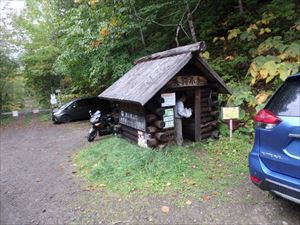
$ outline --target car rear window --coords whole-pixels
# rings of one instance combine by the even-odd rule
[[[271,99],[267,105],[266,108],[270,110],[274,113],[279,116],[283,116],[300,117],[300,79],[297,77],[293,78],[295,79],[291,79],[285,82],[281,87]]]

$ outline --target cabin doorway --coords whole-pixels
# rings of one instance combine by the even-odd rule
[[[182,88],[176,90],[176,101],[177,101],[179,97],[183,95],[187,96],[187,99],[185,103],[184,101],[184,107],[186,108],[190,108],[192,109],[192,113],[191,117],[187,118],[182,118],[182,130],[183,138],[187,140],[194,141],[195,141],[195,126],[196,128],[195,120],[195,88]]]
[[[176,89],[176,100],[178,99],[177,96],[187,95],[187,99],[184,105],[187,108],[192,108],[192,116],[189,118],[182,118],[182,130],[183,138],[187,140],[195,141],[199,141],[204,138],[206,138],[211,135],[211,133],[214,128],[210,125],[208,126],[211,122],[216,120],[215,116],[211,115],[213,114],[214,105],[211,104],[213,100],[212,99],[212,89],[207,86],[202,86],[198,87],[189,88],[181,89]]]

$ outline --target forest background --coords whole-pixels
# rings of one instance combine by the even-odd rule
[[[251,132],[253,126],[252,115],[263,107],[269,97],[288,76],[298,72],[300,64],[300,5],[297,0],[159,0],[53,0],[26,0],[24,9],[18,15],[11,10],[9,19],[1,19],[0,28],[0,65],[1,81],[0,85],[1,101],[1,111],[19,110],[25,107],[29,99],[34,100],[41,107],[50,107],[50,95],[57,89],[61,90],[61,98],[63,102],[83,95],[97,95],[131,68],[135,59],[159,51],[200,41],[206,41],[207,51],[201,54],[233,90],[234,95],[221,97],[222,105],[241,106],[241,132]]]

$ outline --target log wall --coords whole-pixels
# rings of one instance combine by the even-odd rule
[[[195,99],[199,104],[192,103],[194,104],[193,113],[195,112],[195,107],[198,107],[197,111],[201,112],[197,116],[193,115],[191,118],[183,119],[183,137],[192,140],[197,141],[216,136],[218,132],[217,127],[219,114],[218,93],[213,87],[206,85],[198,89],[198,96],[195,89]],[[132,106],[122,105],[123,109],[128,107],[132,111],[144,116],[146,123],[146,127],[143,132],[147,135],[147,146],[151,148],[162,148],[169,144],[175,142],[175,128],[165,128],[165,122],[162,120],[166,109],[161,107],[162,100],[159,93],[158,95],[152,98],[142,109],[140,108],[132,109]],[[138,129],[121,124],[121,135],[126,139],[133,142],[138,143],[139,138],[138,135]]]
[[[146,131],[149,135],[149,139],[147,142],[148,147],[154,148],[159,147],[157,148],[162,148],[164,147],[169,143],[174,141],[175,131],[174,133],[174,128],[165,128],[165,122],[163,121],[163,117],[165,113],[165,108],[160,107],[162,102],[163,104],[163,99],[161,98],[159,94],[152,99],[147,103],[145,107],[146,115],[146,120],[147,124]],[[169,108],[171,107],[166,107]]]

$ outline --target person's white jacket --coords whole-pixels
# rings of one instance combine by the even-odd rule
[[[183,102],[180,100],[179,99],[176,103],[175,116],[177,118],[183,118],[181,117],[189,118],[192,114],[192,110],[189,108],[185,108]]]

